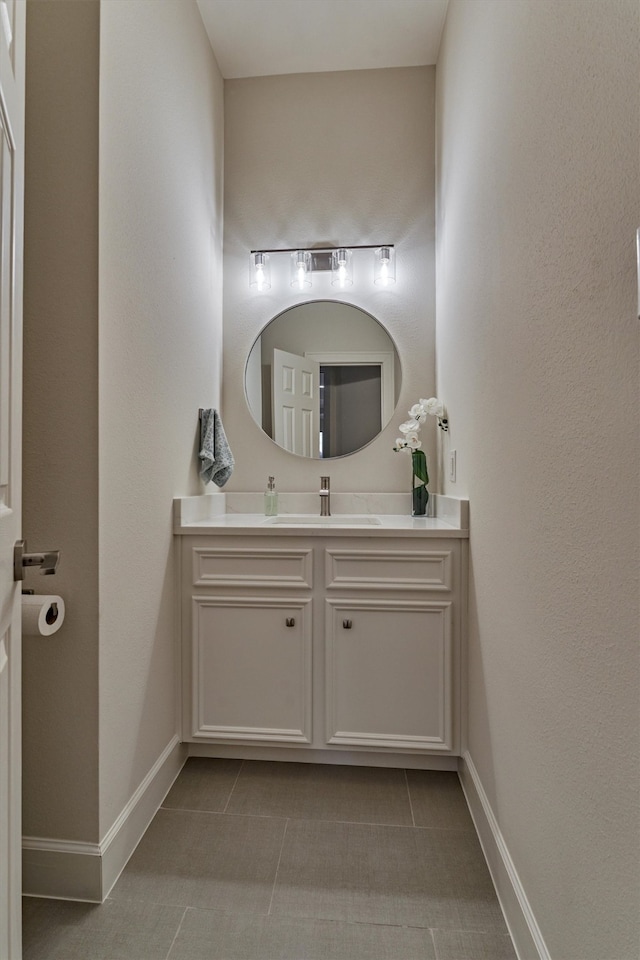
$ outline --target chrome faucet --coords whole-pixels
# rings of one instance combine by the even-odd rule
[[[321,488],[319,492],[320,498],[320,517],[327,517],[331,515],[330,506],[330,477],[325,476],[320,478],[321,480]]]

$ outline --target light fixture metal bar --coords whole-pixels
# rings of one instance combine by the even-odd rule
[[[390,243],[384,244],[376,244],[354,245],[343,244],[335,246],[315,247],[304,247],[269,249],[258,249],[249,251],[251,254],[260,253],[266,254],[289,253],[300,251],[308,252],[312,254],[321,253],[330,253],[337,250],[342,249],[358,250],[359,249],[376,249],[380,247],[385,247],[394,248],[394,244]]]

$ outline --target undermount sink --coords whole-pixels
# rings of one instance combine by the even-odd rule
[[[267,523],[278,525],[293,525],[297,526],[316,525],[340,525],[344,526],[359,525],[381,525],[381,521],[379,517],[368,515],[333,515],[326,517],[319,516],[319,515],[310,514],[308,515],[282,515],[267,519]]]

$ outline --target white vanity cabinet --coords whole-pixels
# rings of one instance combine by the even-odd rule
[[[182,612],[183,740],[196,744],[217,745],[224,756],[273,756],[274,748],[294,748],[318,756],[317,751],[363,755],[361,762],[390,762],[389,755],[456,756],[460,751],[462,643],[464,617],[466,541],[459,536],[360,536],[352,531],[278,531],[277,535],[223,532],[180,536]]]

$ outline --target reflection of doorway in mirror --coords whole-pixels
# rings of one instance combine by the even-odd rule
[[[317,361],[321,371],[335,371],[330,382],[319,393],[329,392],[330,401],[320,436],[320,458],[326,458],[347,455],[365,446],[379,434],[381,430],[392,418],[395,406],[394,354],[386,351],[330,352],[305,351],[305,359]],[[321,419],[323,401],[321,396]]]
[[[381,365],[326,365],[320,364],[320,456],[324,458],[343,456],[368,444],[381,431],[381,408],[382,376]]]

